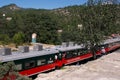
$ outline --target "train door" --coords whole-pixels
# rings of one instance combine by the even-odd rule
[[[64,61],[63,54],[64,56],[63,52],[58,52],[60,53],[55,54],[55,58],[56,68],[59,68],[63,66],[64,65]]]

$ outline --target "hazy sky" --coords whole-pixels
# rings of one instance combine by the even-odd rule
[[[5,6],[3,5],[7,5],[13,3],[14,3],[21,7],[26,8],[36,8],[39,9],[37,8],[51,9],[63,7],[73,5],[78,5],[83,4],[88,0],[0,0],[0,7]]]

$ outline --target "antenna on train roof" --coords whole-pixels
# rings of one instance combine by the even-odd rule
[[[69,42],[69,46],[75,46],[75,43],[73,42]]]

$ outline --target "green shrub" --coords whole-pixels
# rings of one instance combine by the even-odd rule
[[[25,35],[21,32],[16,33],[13,37],[13,42],[17,45],[23,44],[24,43]]]

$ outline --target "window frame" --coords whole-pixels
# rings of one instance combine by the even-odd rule
[[[37,62],[37,66],[41,66],[46,64],[46,59],[38,59]]]
[[[33,60],[31,61],[25,62],[25,67],[24,65],[25,69],[29,69],[35,67],[36,66],[36,62]]]

